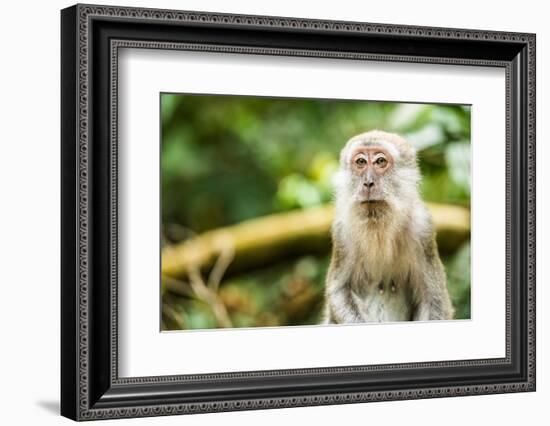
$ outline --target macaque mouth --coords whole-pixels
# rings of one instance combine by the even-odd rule
[[[359,203],[361,207],[368,211],[385,211],[389,207],[388,202],[382,199],[372,199],[370,200],[363,200]]]

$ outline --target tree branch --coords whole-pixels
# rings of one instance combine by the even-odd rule
[[[328,253],[330,249],[330,229],[334,215],[334,208],[331,204],[320,207],[270,215],[242,222],[238,224],[209,231],[176,245],[166,246],[162,251],[162,276],[178,278],[185,277],[194,269],[206,272],[212,270],[208,286],[216,288],[219,283],[219,278],[227,269],[231,272],[246,270],[272,263],[288,257],[309,254],[319,254]],[[436,226],[438,247],[442,254],[453,253],[470,236],[470,214],[467,208],[452,205],[438,204],[428,204]]]

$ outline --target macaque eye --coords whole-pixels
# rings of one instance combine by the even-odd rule
[[[359,167],[364,167],[367,163],[366,159],[362,157],[358,157],[355,161],[355,164]]]
[[[382,157],[379,157],[375,162],[376,165],[380,167],[384,167],[386,166],[388,162],[386,158]]]

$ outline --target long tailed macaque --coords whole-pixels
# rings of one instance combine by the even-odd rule
[[[453,319],[453,309],[447,289],[445,272],[438,253],[434,227],[431,216],[419,193],[420,174],[415,149],[400,136],[380,131],[370,131],[354,137],[346,143],[340,154],[340,167],[335,180],[336,213],[332,228],[333,251],[326,281],[325,323],[334,324],[415,320],[419,321]]]

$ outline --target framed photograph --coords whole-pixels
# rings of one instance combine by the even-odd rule
[[[61,414],[72,419],[84,420],[517,392],[535,390],[535,35],[531,34],[86,5],[76,5],[61,11],[62,87],[62,155]]]

